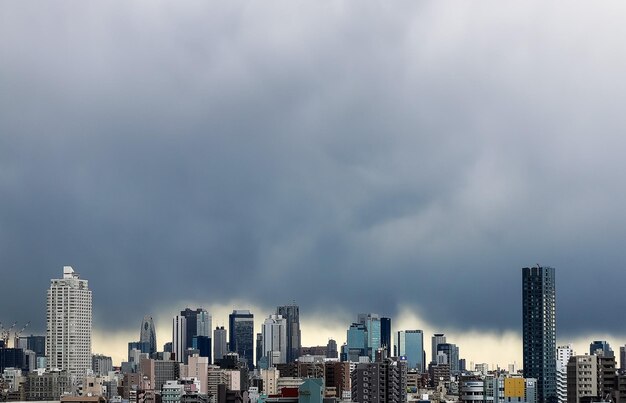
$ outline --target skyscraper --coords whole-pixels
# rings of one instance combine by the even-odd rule
[[[614,353],[612,349],[607,341],[603,341],[597,340],[590,343],[590,355],[601,355],[607,357],[614,357]]]
[[[206,336],[210,337],[210,331],[212,327],[212,318],[205,309],[199,308],[194,310],[187,308],[179,313],[182,316],[186,318],[186,345],[191,348],[194,336]]]
[[[248,310],[234,310],[232,314],[229,315],[229,351],[238,353],[239,357],[248,363],[248,369],[252,370],[254,367],[254,315]]]
[[[380,318],[378,314],[371,313],[369,314],[358,314],[358,322],[366,326],[367,332],[367,342],[368,354],[373,362],[375,359],[377,350],[381,347],[381,322]]]
[[[148,343],[149,347],[149,354],[153,354],[157,351],[156,344],[156,336],[155,329],[152,317],[148,315],[145,315],[142,321],[140,333],[140,340],[139,338],[140,343]]]
[[[286,363],[288,349],[287,348],[287,320],[280,315],[270,315],[270,317],[265,320],[262,326],[262,338],[263,348],[262,352],[263,356],[267,358],[267,363],[270,367],[276,365]]]
[[[276,315],[281,315],[286,321],[286,335],[287,339],[286,344],[287,351],[286,362],[292,362],[299,358],[301,346],[301,334],[299,316],[299,306],[294,304],[277,307]]]
[[[187,327],[187,323],[186,316],[178,315],[173,318],[172,335],[172,351],[175,355],[175,359],[179,362],[184,362],[185,357],[185,353],[188,347],[186,338],[187,332],[186,325]]]
[[[537,403],[553,403],[557,401],[556,386],[556,350],[555,297],[555,268],[538,266],[522,269],[523,360],[524,378],[537,378]]]
[[[223,326],[219,327],[216,327],[214,331],[214,361],[216,362],[222,359],[227,352],[227,336],[226,331]]]
[[[431,339],[431,363],[436,364],[437,362],[437,348],[438,344],[442,343],[446,343],[446,338],[444,334],[442,333],[437,333],[439,334],[434,334]]]
[[[91,354],[92,320],[92,293],[88,287],[88,281],[80,278],[71,266],[63,266],[63,279],[51,279],[50,287],[47,292],[47,324],[46,345],[47,365],[48,369],[56,368],[69,371],[73,375],[84,375],[86,370],[90,370],[92,365]]]
[[[406,357],[407,364],[409,369],[416,369],[420,372],[424,372],[425,368],[424,361],[423,338],[423,334],[422,330],[408,330],[406,331],[398,331],[396,343],[398,355]]]
[[[381,331],[380,342],[381,346],[387,350],[387,356],[390,357],[392,356],[391,346],[392,348],[391,329],[391,318],[385,317],[380,317],[380,327]]]

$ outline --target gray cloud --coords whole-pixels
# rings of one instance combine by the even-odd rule
[[[624,334],[626,325],[616,320],[623,280],[625,225],[623,176],[625,55],[620,51],[624,10],[615,2],[592,10],[576,6],[563,13],[540,4],[504,8],[497,4],[452,7],[437,3],[390,5],[380,3],[274,4],[132,3],[34,5],[12,2],[0,4],[0,252],[4,286],[0,298],[3,322],[32,320],[34,329],[44,330],[45,289],[64,264],[72,264],[92,283],[97,320],[118,327],[136,326],[145,312],[193,298],[215,303],[236,298],[267,307],[295,298],[304,312],[373,311],[394,315],[401,305],[411,305],[433,325],[502,331],[520,328],[520,268],[537,262],[558,268],[559,333],[572,336],[590,329]],[[601,300],[580,298],[582,292],[602,296]]]

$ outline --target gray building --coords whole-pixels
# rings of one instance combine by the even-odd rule
[[[557,403],[556,372],[556,323],[555,300],[555,268],[538,266],[522,268],[522,299],[523,339],[523,360],[524,378],[537,378],[537,403]]]
[[[99,354],[92,355],[92,369],[95,375],[100,376],[106,376],[109,372],[113,370],[112,361],[111,357]]]
[[[157,350],[156,343],[156,333],[154,323],[152,317],[146,314],[142,321],[140,332],[140,336],[139,343],[147,343],[148,347],[147,351],[150,355],[154,354]]]
[[[287,337],[286,341],[287,353],[286,362],[293,362],[300,356],[301,342],[301,335],[299,315],[299,306],[294,304],[277,307],[277,315],[280,315],[286,319],[286,337]]]
[[[62,394],[72,393],[72,381],[70,373],[64,370],[62,371],[52,371],[46,372],[40,375],[36,372],[32,372],[28,374],[25,384],[25,392],[26,400],[31,401],[59,401]]]
[[[351,390],[353,402],[363,402],[368,401],[381,403],[396,402],[407,402],[407,396],[406,390],[407,386],[407,365],[405,360],[399,360],[385,359],[384,361],[371,363],[359,363],[351,374]]]
[[[223,326],[219,327],[216,327],[214,331],[214,361],[216,362],[222,359],[226,355],[228,351],[227,340],[227,333]]]

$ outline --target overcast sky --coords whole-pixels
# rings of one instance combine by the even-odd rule
[[[626,272],[626,136],[626,52],[624,48],[626,5],[619,2],[586,3],[414,2],[236,2],[8,2],[0,4],[0,322],[31,321],[31,332],[45,332],[45,292],[51,278],[60,277],[63,265],[71,265],[89,282],[94,294],[94,325],[103,333],[137,332],[143,315],[152,313],[162,324],[191,302],[215,312],[214,323],[226,323],[229,309],[253,307],[259,324],[276,305],[296,301],[308,323],[334,323],[339,344],[345,341],[345,330],[359,311],[404,318],[394,323],[461,334],[516,338],[521,329],[521,267],[538,264],[556,267],[558,339],[564,341],[595,335],[614,335],[616,342],[626,342],[626,325],[621,312]],[[158,344],[169,341],[162,331]]]

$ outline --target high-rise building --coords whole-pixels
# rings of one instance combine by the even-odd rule
[[[590,355],[601,355],[607,357],[614,357],[614,353],[607,341],[603,341],[597,340],[590,343]]]
[[[371,363],[359,363],[351,373],[351,389],[352,401],[359,402],[373,401],[380,402],[407,402],[407,368],[406,361],[400,360],[385,359],[384,361]]]
[[[156,342],[156,336],[154,323],[152,317],[148,315],[145,315],[142,321],[140,332],[140,336],[139,341],[142,343],[148,343],[148,353],[151,354],[155,353],[157,351]]]
[[[267,360],[268,368],[279,364],[286,363],[287,351],[287,320],[280,315],[270,315],[270,317],[265,320],[262,326],[262,337],[263,347],[262,354]]]
[[[192,344],[192,340],[194,336],[211,336],[210,331],[212,328],[212,320],[211,316],[205,309],[199,308],[194,310],[187,308],[179,313],[182,316],[186,318],[186,345],[190,347]]]
[[[252,313],[248,310],[234,310],[232,314],[229,315],[229,350],[238,354],[240,358],[246,361],[248,365],[248,369],[251,370],[254,368],[254,317]]]
[[[620,355],[619,368],[621,371],[625,371],[626,369],[626,346],[620,346]]]
[[[227,335],[226,331],[223,326],[219,327],[216,327],[214,331],[214,358],[215,362],[222,359],[228,351],[227,342]]]
[[[336,341],[333,339],[329,339],[326,350],[326,357],[329,358],[338,358],[338,354],[337,345]]]
[[[437,354],[443,353],[446,357],[446,363],[450,365],[450,372],[453,374],[457,374],[459,371],[459,348],[455,344],[449,343],[439,343],[437,347]]]
[[[66,370],[71,374],[76,376],[84,374],[86,370],[90,370],[92,365],[91,356],[92,321],[92,293],[89,289],[87,280],[81,279],[71,266],[63,266],[63,279],[51,279],[50,287],[47,292],[47,324],[46,345],[47,369],[57,368],[61,370]]]
[[[367,343],[368,339],[367,334],[367,329],[365,325],[361,323],[352,323],[347,332],[347,344],[345,348],[345,355],[344,360],[352,362],[359,362],[360,358],[358,357],[368,356],[368,352]]]
[[[373,362],[376,357],[376,353],[381,346],[381,321],[379,315],[372,313],[368,314],[358,314],[358,322],[366,326],[367,332],[367,342],[368,354]]]
[[[112,361],[111,357],[99,354],[97,354],[92,356],[92,369],[95,375],[100,376],[107,376],[109,372],[113,370]]]
[[[300,356],[301,340],[301,335],[299,315],[299,306],[294,304],[277,307],[276,315],[281,315],[286,321],[286,338],[287,336],[286,345],[287,351],[286,362],[293,362]]]
[[[522,297],[523,339],[523,362],[524,378],[537,378],[537,403],[553,403],[557,402],[556,383],[556,323],[555,300],[555,270],[551,267],[542,267],[538,265],[534,267],[527,267],[522,269]]]
[[[446,343],[446,338],[444,334],[442,333],[437,333],[432,336],[431,341],[431,363],[436,364],[437,362],[437,348],[438,344],[442,343]]]
[[[388,358],[392,356],[392,345],[393,343],[391,333],[391,318],[385,317],[380,317],[380,330],[381,328],[380,343],[382,348],[386,349]]]
[[[570,357],[567,367],[567,403],[580,403],[585,398],[591,398],[594,402],[599,397],[598,382],[598,357],[594,355],[574,356]]]
[[[178,315],[173,318],[172,331],[172,351],[175,355],[176,361],[180,362],[184,362],[185,358],[185,354],[188,346],[186,337],[187,333],[186,327],[187,323],[186,316]]]
[[[398,331],[397,336],[396,343],[398,356],[406,357],[407,364],[409,369],[414,369],[421,373],[425,371],[423,343],[423,334],[422,330],[408,330],[406,331]]]

